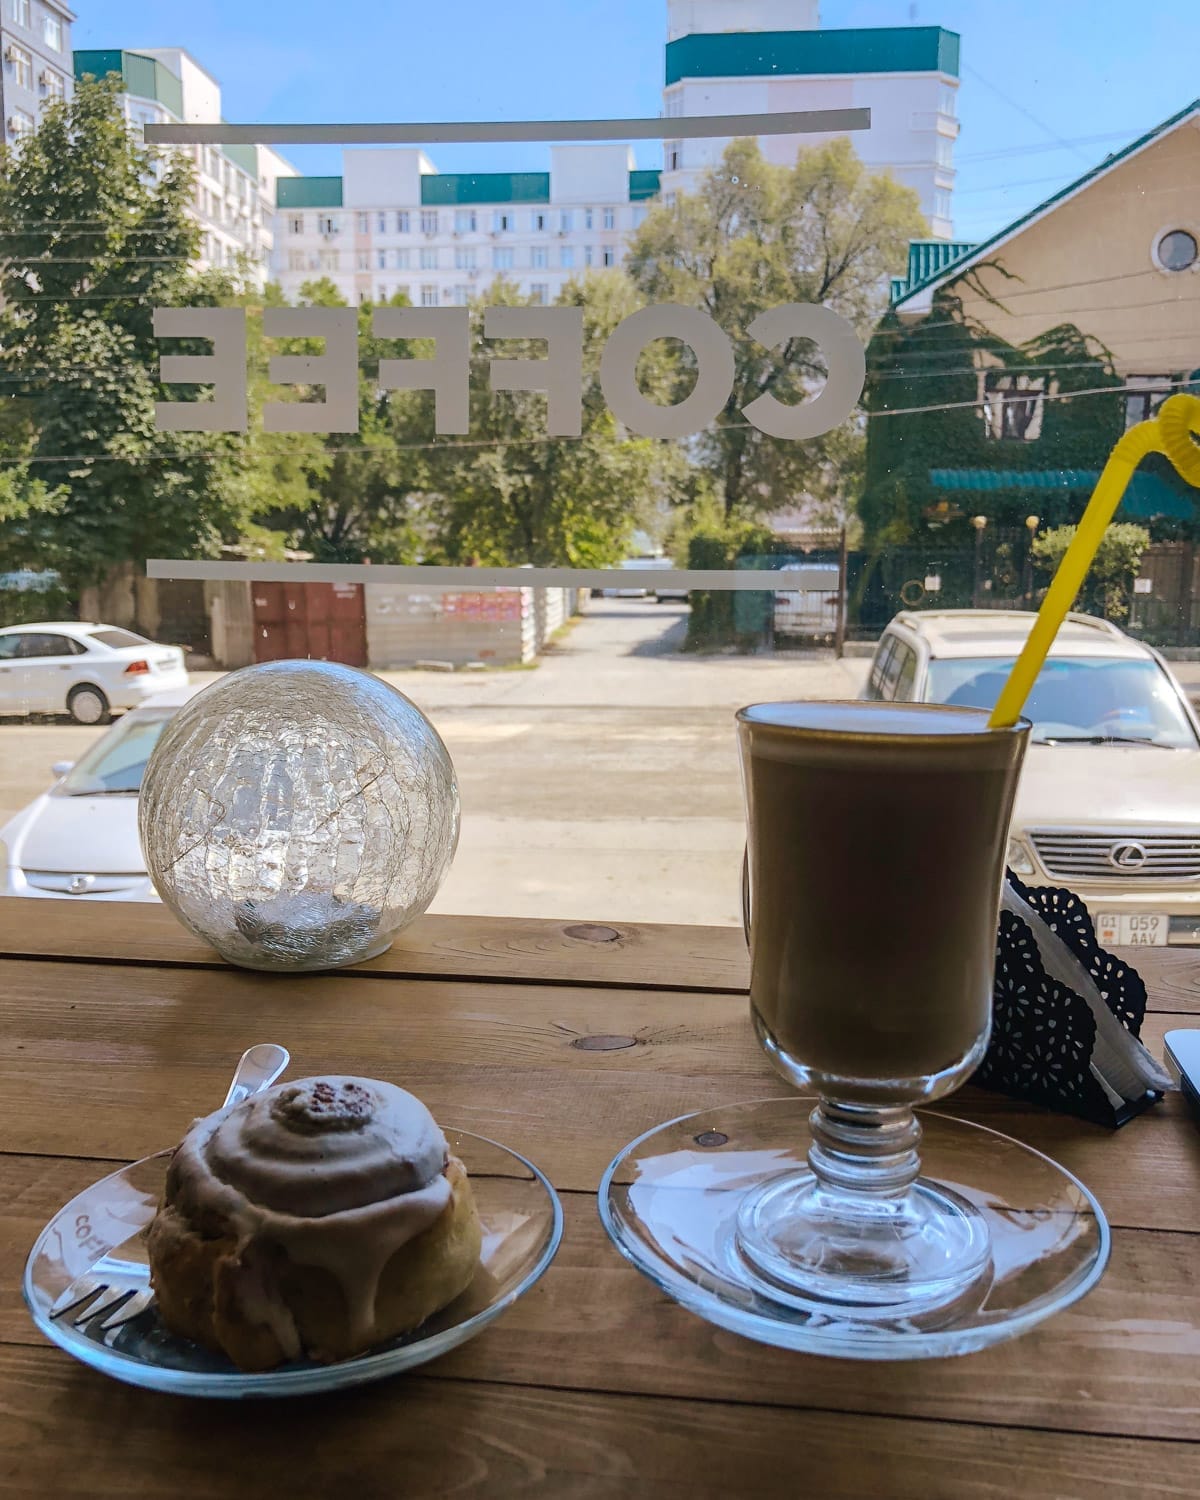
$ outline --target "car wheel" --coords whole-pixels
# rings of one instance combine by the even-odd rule
[[[70,692],[67,702],[68,711],[75,722],[89,726],[106,724],[110,718],[109,701],[100,689],[92,685],[80,685]]]

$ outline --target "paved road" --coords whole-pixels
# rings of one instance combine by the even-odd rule
[[[447,742],[460,776],[464,829],[456,861],[434,910],[591,919],[737,923],[737,883],[742,840],[742,811],[732,723],[734,710],[746,702],[775,697],[856,697],[867,667],[864,660],[835,661],[827,656],[759,658],[683,655],[686,608],[643,601],[596,599],[560,645],[532,670],[442,674],[415,671],[384,674],[428,712]],[[27,725],[0,720],[0,822],[47,786],[52,761],[77,759],[97,731],[69,724]]]

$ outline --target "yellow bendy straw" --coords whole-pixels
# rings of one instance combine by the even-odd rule
[[[1073,539],[1056,572],[1027,639],[1000,694],[988,724],[994,729],[1015,725],[1065,617],[1074,602],[1106,531],[1141,460],[1152,451],[1164,454],[1185,481],[1200,488],[1200,397],[1180,393],[1166,400],[1155,417],[1131,428],[1116,444],[1102,472]]]

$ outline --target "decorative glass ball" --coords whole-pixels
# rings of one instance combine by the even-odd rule
[[[459,797],[452,760],[432,724],[407,697],[375,676],[338,664],[294,659],[257,665],[230,674],[198,694],[167,724],[147,764],[140,795],[139,830],[148,872],[161,898],[183,924],[234,963],[252,968],[291,971],[317,970],[353,963],[385,951],[396,933],[428,907],[449,868],[459,836]]]

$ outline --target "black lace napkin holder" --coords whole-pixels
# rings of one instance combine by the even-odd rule
[[[1158,1101],[1171,1081],[1139,1041],[1147,1000],[1145,984],[1134,969],[1098,945],[1092,920],[1083,901],[1069,890],[1054,887],[1028,888],[1010,872],[1001,911],[998,936],[992,1034],[985,1058],[971,1080],[974,1084],[1116,1129]]]

